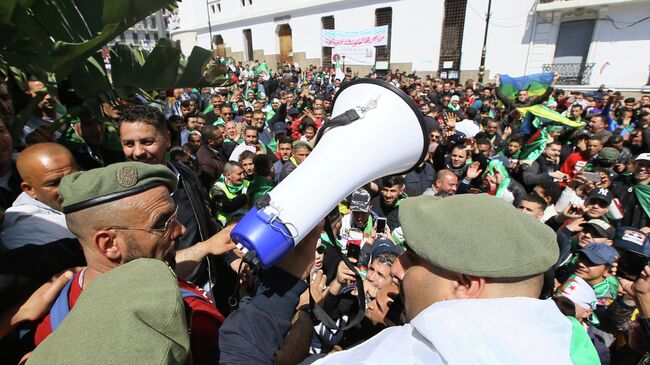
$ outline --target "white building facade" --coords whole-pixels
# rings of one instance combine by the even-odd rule
[[[158,40],[162,38],[170,38],[167,24],[170,13],[166,10],[159,10],[134,25],[117,37],[112,43],[124,43],[148,50],[152,50],[155,46]]]
[[[323,29],[350,31],[361,30],[384,25],[388,26],[389,43],[376,49],[376,58],[378,69],[387,64],[391,70],[399,69],[464,81],[469,78],[478,79],[489,0],[291,0],[194,0],[180,2],[177,29],[170,29],[172,39],[179,41],[186,56],[195,45],[215,49],[218,54],[229,56],[245,64],[255,60],[265,61],[273,70],[278,63],[296,62],[302,65],[331,65],[331,48],[321,47],[321,33]],[[559,71],[562,76],[561,82],[579,89],[593,89],[602,84],[625,91],[650,90],[650,49],[650,0],[491,0],[485,63],[485,81],[498,72],[515,76],[545,71]],[[370,66],[349,66],[362,75],[370,71]]]

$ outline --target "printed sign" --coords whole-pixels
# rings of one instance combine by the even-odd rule
[[[337,62],[335,58],[339,58],[339,63],[347,65],[365,65],[370,66],[374,65],[375,59],[375,46],[357,46],[353,47],[349,46],[339,46],[337,47],[333,47],[332,54],[333,63]]]
[[[382,46],[387,45],[388,35],[388,26],[381,26],[362,30],[354,31],[346,31],[326,29],[322,30],[322,38],[321,42],[323,47],[332,47],[349,46],[353,47],[360,46]]]

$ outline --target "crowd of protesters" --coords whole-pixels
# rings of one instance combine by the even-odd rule
[[[137,286],[130,292],[116,290],[120,267],[141,258],[164,260],[172,267],[187,310],[181,312],[191,342],[183,350],[192,355],[164,357],[164,363],[308,363],[328,360],[327,354],[375,343],[370,339],[388,327],[399,326],[414,319],[400,295],[414,259],[441,266],[418,241],[418,230],[448,240],[485,237],[487,241],[534,235],[536,229],[556,232],[549,252],[517,252],[516,244],[504,252],[523,264],[525,255],[553,256],[551,264],[526,271],[510,270],[511,278],[527,278],[543,274],[543,282],[532,296],[517,285],[501,296],[530,296],[548,301],[590,339],[581,351],[570,349],[573,363],[637,364],[650,357],[650,207],[650,94],[631,98],[604,86],[593,92],[575,92],[551,85],[543,95],[532,97],[523,89],[512,99],[501,94],[498,74],[495,83],[457,82],[398,71],[367,76],[382,79],[408,94],[423,114],[429,138],[428,152],[421,165],[404,175],[387,176],[359,187],[328,215],[336,240],[317,227],[305,240],[313,240],[317,249],[297,249],[276,267],[264,271],[248,263],[228,235],[244,213],[310,157],[318,130],[329,122],[336,93],[359,74],[327,67],[280,64],[270,70],[258,62],[230,64],[234,82],[230,87],[154,91],[155,101],[138,95],[102,104],[102,117],[87,113],[67,124],[56,123],[70,105],[48,94],[19,128],[17,114],[45,84],[32,77],[19,86],[12,78],[0,84],[0,275],[1,363],[55,359],[87,358],[97,362],[152,361],[153,354],[124,349],[139,340],[119,341],[120,350],[93,351],[91,345],[64,347],[76,341],[73,314],[95,313],[86,303],[103,294],[88,290],[88,301],[83,301],[90,280],[131,298],[148,297],[152,317],[164,305],[156,301],[157,289]],[[541,154],[533,160],[519,158],[531,136],[522,129],[524,116],[516,108],[541,105],[585,126],[574,128],[552,123]],[[117,304],[87,324],[110,344],[115,337],[137,332],[138,320],[155,330],[142,316],[121,316]],[[470,247],[455,272],[494,280],[489,271],[472,266],[475,251]],[[472,194],[491,195],[515,208],[481,209],[482,200]],[[457,212],[443,202],[464,194],[458,205],[471,211]],[[130,324],[99,329],[102,316]],[[319,194],[319,186],[303,186],[297,194]],[[330,157],[341,164],[357,160],[343,153]],[[469,317],[451,315],[445,322],[469,323]],[[415,208],[424,210],[427,222],[412,215]],[[330,184],[346,178],[332,171]],[[115,271],[114,284],[100,278]],[[445,219],[459,227],[449,234]],[[340,252],[353,257],[349,266],[343,261]],[[324,312],[337,326],[323,322]],[[392,143],[402,143],[397,129]],[[515,225],[519,218],[533,226]],[[426,285],[421,290],[445,290]],[[363,319],[353,320],[365,308]],[[532,363],[545,360],[531,355]],[[360,248],[353,256],[351,245]]]

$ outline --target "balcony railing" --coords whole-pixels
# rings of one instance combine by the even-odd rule
[[[545,72],[559,72],[559,77],[556,84],[565,85],[588,85],[590,82],[591,73],[595,63],[563,63],[559,64],[543,64],[542,67]]]

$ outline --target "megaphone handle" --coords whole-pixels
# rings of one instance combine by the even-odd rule
[[[346,256],[342,253],[335,235],[333,231],[331,222],[328,217],[326,217],[324,227],[329,240],[331,241],[338,255],[350,270],[355,273],[357,293],[357,298],[359,305],[359,309],[356,315],[346,326],[342,327],[337,325],[335,320],[330,317],[314,299],[309,288],[309,299],[313,314],[319,320],[329,329],[340,330],[344,331],[352,327],[361,322],[364,317],[366,308],[365,293],[363,286],[363,279],[360,274]],[[308,275],[309,285],[311,280],[311,275]]]

